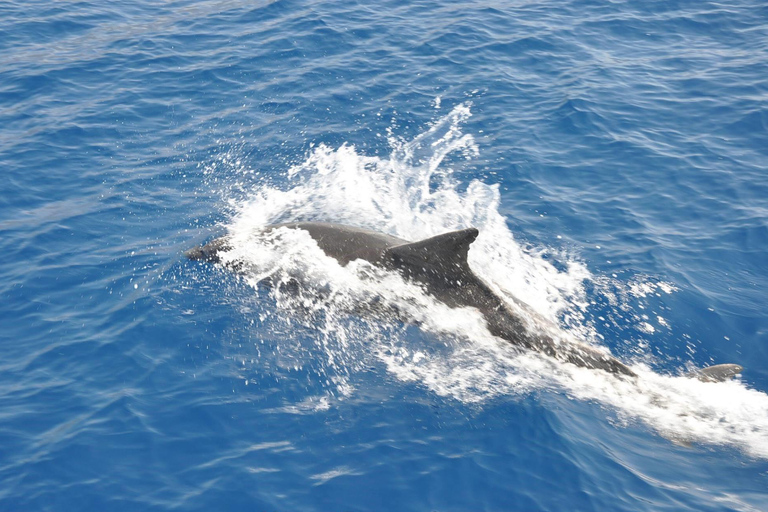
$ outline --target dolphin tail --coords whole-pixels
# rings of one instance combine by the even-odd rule
[[[696,378],[701,381],[706,382],[723,382],[743,372],[743,367],[736,364],[720,364],[700,369],[690,372],[685,375],[691,378]]]

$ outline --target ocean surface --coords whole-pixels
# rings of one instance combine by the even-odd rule
[[[280,1],[0,1],[0,511],[767,511],[768,500],[768,6],[763,0],[418,2]],[[261,235],[265,225],[296,220],[345,223],[415,240],[474,225],[481,233],[468,254],[471,268],[503,296],[531,306],[532,330],[554,322],[560,335],[607,350],[639,374],[635,381],[550,360],[495,339],[474,310],[451,310],[399,276],[357,261],[342,268],[300,231]],[[184,258],[184,251],[226,233],[242,273]],[[685,376],[695,368],[737,362],[745,371],[729,383],[705,383]],[[259,283],[266,278],[304,283],[297,293]]]

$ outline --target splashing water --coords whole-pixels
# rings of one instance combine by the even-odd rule
[[[462,190],[445,163],[447,155],[457,152],[470,159],[479,152],[472,136],[462,133],[461,124],[471,115],[469,105],[459,105],[412,141],[400,141],[390,134],[390,159],[360,155],[351,144],[335,150],[320,144],[304,162],[289,169],[285,187],[261,185],[244,201],[234,202],[235,214],[227,227],[233,249],[223,257],[244,264],[244,279],[255,288],[267,276],[275,283],[270,292],[283,321],[300,324],[314,332],[310,348],[287,329],[282,334],[280,355],[296,366],[321,364],[322,373],[341,395],[355,392],[349,376],[376,359],[398,380],[419,382],[433,392],[464,402],[482,402],[495,396],[527,393],[533,390],[554,389],[580,400],[593,400],[615,409],[622,421],[642,421],[665,437],[678,440],[737,446],[752,456],[768,458],[768,394],[749,389],[742,382],[705,383],[694,379],[659,375],[637,360],[631,367],[639,376],[636,381],[619,379],[602,371],[585,369],[519,350],[490,335],[480,314],[472,310],[453,310],[425,295],[419,287],[361,260],[343,267],[323,253],[306,232],[280,229],[263,235],[262,227],[279,222],[315,220],[364,227],[412,241],[472,225],[481,232],[469,253],[470,267],[502,296],[520,298],[547,323],[560,325],[561,337],[592,341],[596,330],[584,319],[586,280],[599,285],[604,277],[593,278],[583,263],[568,257],[562,271],[539,256],[525,251],[516,241],[499,211],[500,195],[498,186],[473,181]],[[419,345],[406,335],[409,327],[392,318],[418,323],[427,339]],[[630,290],[653,287],[673,291],[669,285],[634,282],[624,287]]]

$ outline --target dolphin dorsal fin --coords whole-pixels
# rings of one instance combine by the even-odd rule
[[[416,242],[399,245],[389,248],[385,254],[396,266],[401,268],[419,273],[426,272],[439,272],[449,276],[469,270],[467,259],[470,244],[478,237],[478,231],[475,227],[461,230],[449,232]]]

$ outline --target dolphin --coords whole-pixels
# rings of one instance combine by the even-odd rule
[[[638,376],[628,366],[609,354],[582,343],[557,340],[543,330],[532,331],[507,302],[496,294],[486,283],[471,270],[467,260],[469,248],[479,234],[477,228],[469,228],[442,234],[416,242],[410,242],[393,236],[357,227],[321,222],[295,222],[266,226],[265,233],[280,228],[305,230],[325,254],[335,259],[343,266],[356,259],[362,259],[382,268],[399,272],[406,279],[421,284],[429,295],[452,308],[470,307],[476,309],[483,315],[490,333],[511,343],[581,367],[602,370],[627,379]],[[222,264],[219,254],[231,249],[229,238],[225,236],[185,252],[188,259]],[[739,365],[719,365],[698,370],[691,375],[705,381],[721,381],[740,373],[742,369]],[[521,301],[517,305],[526,312],[531,309]],[[237,269],[239,265],[230,263],[230,268]]]

